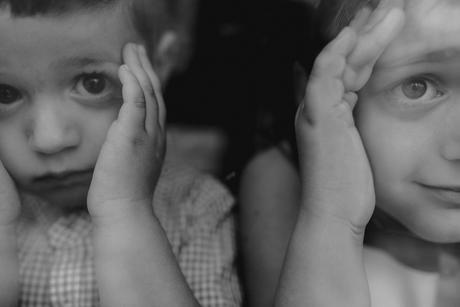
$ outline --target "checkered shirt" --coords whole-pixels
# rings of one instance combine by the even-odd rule
[[[234,265],[235,249],[234,222],[232,214],[233,200],[230,194],[216,181],[208,176],[199,174],[189,169],[179,167],[166,163],[155,192],[153,207],[167,235],[174,253],[185,277],[199,302],[204,306],[215,307],[240,306],[241,300],[240,289]],[[84,211],[61,217],[50,225],[46,225],[42,234],[36,231],[27,231],[27,222],[19,227],[19,250],[21,285],[20,307],[45,307],[54,306],[90,307],[100,306],[95,276],[92,234],[92,226],[89,215]],[[38,212],[41,205],[38,200],[27,198],[28,207],[34,208],[34,212]]]

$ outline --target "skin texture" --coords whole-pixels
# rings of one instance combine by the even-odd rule
[[[165,235],[152,210],[152,198],[163,160],[165,148],[165,109],[160,90],[160,83],[150,63],[151,56],[146,50],[155,50],[154,46],[143,46],[143,41],[135,31],[123,5],[93,12],[81,11],[58,17],[11,18],[7,11],[0,11],[0,90],[0,158],[4,167],[0,167],[0,201],[2,214],[0,221],[0,267],[5,273],[0,280],[2,306],[17,306],[17,260],[14,227],[21,211],[16,189],[44,198],[49,204],[42,212],[50,222],[69,211],[88,209],[94,223],[95,256],[96,274],[102,306],[152,306],[152,301],[161,306],[193,306],[197,304],[177,266]],[[73,171],[68,177],[59,177],[62,172]]]
[[[382,1],[379,8],[360,26],[359,17],[346,29],[323,50],[316,60],[313,74],[307,87],[307,98],[299,110],[297,121],[297,129],[302,171],[302,184],[303,194],[298,222],[290,246],[278,296],[277,306],[299,306],[311,304],[315,306],[370,306],[369,290],[362,260],[362,234],[375,204],[418,236],[430,241],[431,245],[415,239],[402,240],[412,255],[424,256],[423,252],[430,248],[436,253],[441,245],[435,243],[458,242],[460,238],[459,185],[460,177],[458,160],[460,156],[458,88],[459,49],[458,36],[460,29],[458,2],[445,0]],[[372,73],[365,74],[366,66],[371,68]],[[369,185],[373,179],[376,194]],[[402,243],[396,241],[385,243],[389,245]],[[380,306],[383,302],[375,302],[374,306]],[[324,293],[333,294],[324,298]],[[393,249],[398,254],[398,247]]]
[[[293,165],[278,148],[272,148],[260,153],[249,162],[241,176],[241,185],[239,191],[240,210],[239,215],[240,242],[244,269],[244,279],[246,290],[246,298],[248,306],[270,306],[273,302],[285,254],[291,233],[295,225],[299,208],[300,190],[300,183],[298,172]]]
[[[457,134],[458,66],[458,24],[457,19],[459,7],[455,1],[404,1],[405,13],[405,26],[384,50],[373,67],[373,73],[363,88],[349,88],[359,90],[359,99],[353,112],[360,138],[357,144],[366,148],[366,155],[354,155],[335,149],[342,156],[334,158],[334,149],[315,154],[316,141],[310,126],[320,125],[313,120],[317,110],[315,104],[308,109],[307,118],[310,122],[308,134],[299,128],[299,144],[304,144],[304,197],[308,215],[304,217],[301,210],[298,228],[307,227],[297,240],[308,240],[307,232],[331,236],[334,230],[340,232],[319,250],[317,257],[323,257],[326,249],[331,252],[348,249],[342,242],[350,242],[358,249],[352,252],[359,261],[362,233],[374,203],[396,221],[384,226],[386,232],[406,233],[405,226],[415,234],[432,242],[421,241],[414,236],[388,236],[383,233],[374,233],[373,243],[409,267],[429,271],[438,270],[438,259],[446,256],[439,251],[452,248],[438,243],[458,242],[458,196],[453,193],[430,188],[422,185],[458,186],[459,177],[456,173],[459,149]],[[279,155],[274,157],[273,153],[263,153],[250,164],[246,184],[250,187],[242,190],[242,214],[252,215],[253,220],[246,219],[247,228],[253,232],[247,239],[247,258],[257,267],[248,278],[249,300],[267,305],[272,296],[265,293],[257,295],[268,287],[261,286],[260,279],[271,285],[276,284],[285,252],[280,246],[287,241],[294,226],[292,218],[298,215],[299,192],[297,174],[289,171],[292,167]],[[369,191],[361,209],[351,214],[330,207],[325,215],[323,203],[331,202],[342,208],[346,202],[339,199],[332,200],[327,190],[336,191],[340,183],[351,189],[332,194],[344,199],[356,189],[355,195],[365,195],[362,191]],[[359,156],[372,170],[376,195],[365,185],[366,179],[356,183],[362,174],[355,161]],[[415,100],[406,98],[402,89],[409,90],[411,85],[428,86]],[[321,177],[312,174],[328,169],[337,171],[342,163],[351,167],[335,173],[323,174],[326,182],[314,183]],[[384,6],[404,4],[397,1],[382,1],[379,11],[373,13],[380,19],[385,13]],[[348,140],[338,133],[332,145],[346,150]],[[336,66],[325,60],[323,55],[322,62],[326,62],[320,73],[335,67],[340,70],[343,64],[339,58]],[[322,92],[335,92],[319,86],[318,103],[327,97]],[[353,21],[353,27],[367,22],[365,13]],[[304,254],[311,255],[313,245],[301,242]],[[321,165],[321,156],[330,158],[320,171],[314,167]],[[377,271],[386,270],[383,274],[393,278],[391,271],[381,265]],[[350,182],[343,181],[343,174],[354,174]],[[331,222],[331,217],[339,218],[328,228],[323,226]],[[397,277],[401,279],[401,267],[397,265]],[[346,120],[352,124],[350,113],[345,113]],[[458,252],[448,251],[454,258],[458,258]],[[324,198],[320,201],[313,199],[315,194]],[[311,205],[316,202],[321,203],[320,209]],[[376,259],[365,259],[367,263],[374,263]],[[271,175],[276,184],[265,178]],[[325,119],[325,131],[330,123]],[[305,281],[299,278],[298,282],[301,286]],[[259,246],[253,252],[251,246]],[[323,140],[334,138],[329,135]],[[292,187],[284,187],[289,182]]]
[[[460,183],[458,128],[458,92],[459,45],[456,39],[460,30],[460,24],[454,16],[460,12],[460,6],[449,1],[425,1],[408,1],[407,25],[397,38],[390,44],[378,61],[371,79],[361,92],[360,101],[357,106],[357,125],[373,168],[377,200],[377,205],[399,221],[413,232],[425,239],[437,242],[456,242],[460,240],[460,229],[456,226],[460,223],[459,197],[441,187],[458,187]],[[420,82],[427,90],[415,99],[408,99],[402,90],[410,87],[405,80]]]
[[[307,86],[305,99],[299,107],[296,122],[296,130],[298,138],[302,188],[301,205],[297,224],[290,243],[275,303],[276,306],[370,306],[369,290],[362,261],[362,242],[365,227],[374,209],[375,199],[371,168],[352,114],[358,98],[356,92],[366,84],[370,76],[374,65],[385,49],[401,30],[404,23],[404,16],[401,1],[383,1],[375,11],[363,10],[357,15],[350,26],[342,31],[317,57]]]
[[[67,18],[55,19],[46,19],[29,18],[11,19],[6,12],[2,12],[1,25],[1,39],[6,43],[1,47],[0,56],[7,65],[2,66],[2,82],[22,89],[24,98],[7,106],[3,105],[0,124],[1,135],[0,158],[20,189],[34,193],[39,193],[57,206],[81,207],[85,205],[86,199],[85,192],[89,186],[91,177],[83,179],[82,184],[63,189],[46,188],[34,183],[35,179],[50,173],[55,173],[93,169],[111,124],[117,117],[122,102],[121,91],[121,84],[118,80],[118,67],[123,63],[121,49],[128,41],[140,39],[127,22],[126,16],[121,16],[125,22],[115,22],[122,12],[104,13],[108,18],[104,21],[96,15],[78,15]],[[90,73],[102,71],[110,82],[102,95],[89,95],[80,82],[76,86],[74,78],[83,73]],[[67,60],[71,57],[97,59],[98,63],[86,66],[78,65],[74,66]],[[87,31],[93,34],[88,37]]]

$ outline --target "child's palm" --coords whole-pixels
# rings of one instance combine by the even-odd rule
[[[124,50],[124,59],[126,64],[121,67],[119,72],[123,87],[123,103],[118,118],[112,125],[108,132],[106,141],[101,150],[95,169],[88,197],[88,209],[93,217],[105,217],[118,214],[117,210],[128,212],[134,208],[117,208],[113,207],[115,203],[124,204],[131,204],[139,202],[151,204],[154,188],[161,171],[165,149],[165,135],[164,131],[165,113],[163,101],[159,93],[159,81],[154,73],[143,47],[128,44]]]
[[[356,17],[351,26],[347,28],[323,50],[316,60],[306,91],[305,101],[299,107],[296,122],[301,167],[305,192],[306,209],[315,214],[333,218],[349,224],[353,230],[362,233],[374,209],[375,197],[371,169],[359,134],[354,124],[352,111],[357,100],[356,91],[360,90],[368,80],[376,61],[386,47],[401,29],[404,20],[402,10],[381,6],[371,14],[366,8]]]

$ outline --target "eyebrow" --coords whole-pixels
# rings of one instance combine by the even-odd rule
[[[414,56],[411,55],[398,61],[398,63],[403,63],[408,65],[412,65],[422,63],[438,63],[447,61],[458,58],[460,59],[460,48],[446,48],[448,49],[436,50],[432,51],[422,54]]]
[[[427,53],[415,61],[416,62],[424,61],[425,62],[440,62],[448,60],[455,58],[460,58],[460,49],[456,48],[450,48],[448,49],[438,50]]]
[[[375,65],[375,69],[382,70],[393,69],[393,68],[410,66],[420,64],[443,64],[443,63],[451,60],[456,59],[460,60],[460,48],[456,47],[449,47],[449,48],[434,50],[423,53],[424,52],[413,52],[416,54],[408,54],[391,59],[391,58],[380,59]]]
[[[121,65],[120,60],[118,59],[114,59],[114,56],[110,54],[97,53],[93,54],[81,55],[75,56],[71,56],[63,58],[54,61],[49,65],[52,67],[58,69],[66,67],[67,68],[71,67],[72,68],[78,68],[96,65],[108,64]]]

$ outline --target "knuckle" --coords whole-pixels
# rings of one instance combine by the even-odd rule
[[[340,76],[345,69],[347,64],[346,59],[342,56],[333,54],[332,52],[327,52],[320,55],[315,61],[314,67],[312,73],[313,75],[320,76],[327,74],[333,76]]]
[[[133,101],[133,103],[136,107],[144,109],[145,107],[145,98],[141,96],[136,96]]]
[[[140,135],[135,135],[130,138],[130,142],[131,144],[134,148],[143,147],[145,146],[147,142],[145,138],[146,137],[144,137]]]

